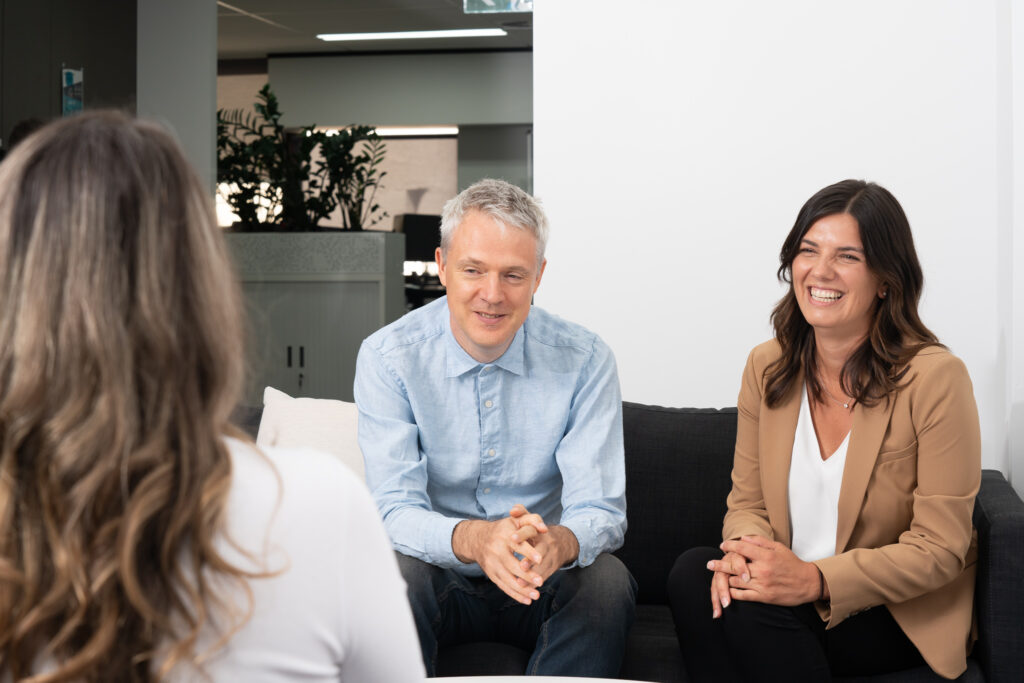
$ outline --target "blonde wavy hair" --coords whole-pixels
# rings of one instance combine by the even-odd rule
[[[222,604],[210,585],[218,576],[247,585],[249,574],[226,561],[215,548],[232,474],[224,434],[237,433],[228,423],[243,379],[240,296],[212,210],[212,193],[200,183],[175,142],[162,128],[112,112],[88,113],[47,126],[26,140],[0,166],[0,622],[0,676],[17,681],[148,681],[160,678],[182,661],[196,661],[196,639]]]

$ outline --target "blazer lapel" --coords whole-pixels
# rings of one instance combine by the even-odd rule
[[[805,391],[802,373],[786,401],[772,410],[762,404],[762,414],[760,420],[760,439],[762,450],[760,464],[764,499],[770,522],[775,534],[775,540],[787,546],[791,544],[791,528],[788,504],[788,485],[794,440],[801,402],[801,392]]]
[[[848,449],[843,475],[838,506],[838,518],[836,540],[836,554],[845,551],[860,511],[867,486],[893,411],[895,402],[891,397],[874,407],[866,408],[859,403],[855,405]]]

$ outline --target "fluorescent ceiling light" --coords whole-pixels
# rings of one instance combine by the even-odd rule
[[[381,137],[424,137],[447,136],[457,136],[459,131],[458,126],[382,126],[376,128],[376,133]]]
[[[438,125],[436,126],[380,126],[375,129],[376,134],[381,137],[434,137],[457,136],[459,132],[458,125]],[[337,128],[319,126],[315,130],[319,132],[324,132],[329,137],[340,133]]]
[[[506,36],[507,32],[499,28],[485,28],[483,29],[468,29],[396,32],[360,33],[318,34],[317,38],[326,41],[359,41],[405,39],[452,38],[469,37],[497,37]]]

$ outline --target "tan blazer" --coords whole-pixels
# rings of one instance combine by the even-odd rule
[[[966,657],[973,639],[973,598],[977,553],[971,513],[980,482],[980,430],[970,377],[961,361],[944,349],[931,346],[915,356],[896,396],[873,407],[855,406],[839,500],[836,555],[815,562],[828,583],[832,601],[816,605],[829,629],[855,613],[883,603],[935,673],[953,679],[966,669]],[[756,533],[790,546],[791,528],[788,505],[788,476],[803,384],[802,376],[784,402],[773,409],[765,406],[763,372],[780,354],[778,343],[772,340],[753,349],[748,359],[738,400],[738,428],[731,488],[723,530],[723,539]]]

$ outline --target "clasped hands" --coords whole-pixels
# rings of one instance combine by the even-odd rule
[[[719,546],[725,554],[721,560],[711,560],[706,567],[714,572],[711,583],[711,600],[714,618],[719,618],[732,599],[788,606],[798,605],[829,597],[827,589],[816,565],[801,560],[785,545],[760,536],[743,536],[740,540],[726,540]]]
[[[578,543],[573,532],[559,525],[547,527],[540,515],[529,512],[525,506],[517,503],[510,511],[509,516],[496,521],[468,520],[461,522],[455,527],[452,542],[454,553],[462,562],[476,562],[492,582],[512,598],[525,605],[541,597],[538,590],[552,573],[578,556]]]

